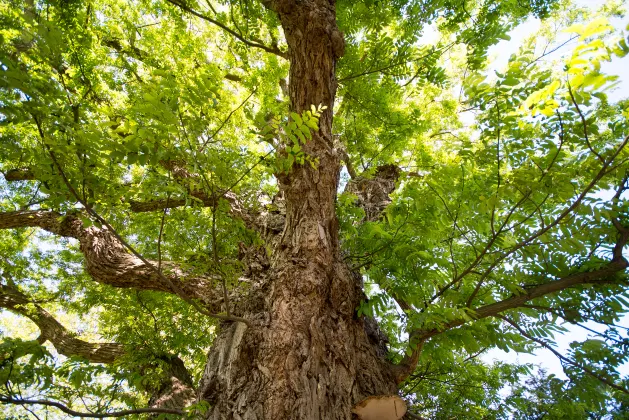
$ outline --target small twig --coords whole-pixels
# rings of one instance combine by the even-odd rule
[[[288,58],[287,54],[276,47],[269,47],[265,45],[247,40],[237,32],[218,21],[204,14],[198,12],[183,4],[178,1],[172,0],[165,0],[168,2],[191,14],[211,23],[219,27],[240,41],[249,46],[259,48],[265,51],[279,56],[283,58]]]
[[[563,43],[549,51],[545,50],[547,49],[549,45],[547,45],[542,54],[529,63],[524,67],[524,69],[528,68],[528,67],[546,56],[547,56],[558,50],[572,41],[577,38],[579,37],[577,36],[573,36]]]
[[[583,130],[586,143],[589,149],[592,153],[596,155],[599,161],[606,165],[606,161],[599,153],[595,151],[589,139],[586,119],[579,106],[573,94],[570,84],[568,82],[568,91],[571,99],[579,115],[583,125]]]
[[[155,331],[157,337],[159,336],[159,332],[158,323],[157,319],[153,312],[148,307],[144,302],[141,297],[141,292],[140,290],[136,290],[136,295],[138,302],[142,308],[146,310],[145,311],[149,313],[153,320],[154,331]]]
[[[227,123],[233,115],[236,112],[245,105],[248,101],[256,92],[255,88],[248,97],[237,107],[230,112],[226,118],[213,133],[208,138],[201,146],[198,151],[198,153],[202,153],[207,145],[222,129]]]
[[[221,192],[222,197],[223,196],[228,193],[240,183],[249,173],[275,151],[275,148],[259,158],[259,160],[246,170],[245,171],[232,185],[225,190]]]
[[[161,244],[163,236],[163,232],[165,223],[165,219],[169,206],[170,197],[170,193],[168,193],[166,202],[166,206],[163,210],[161,220],[157,246],[158,261],[158,265],[157,270],[161,273],[162,258],[161,249]]]
[[[357,174],[355,169],[347,152],[344,148],[340,148],[341,156],[341,157],[344,162],[349,175],[351,179],[355,179],[357,178]]]

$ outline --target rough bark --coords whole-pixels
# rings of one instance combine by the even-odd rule
[[[365,211],[365,221],[376,221],[381,217],[384,210],[391,202],[390,194],[394,191],[401,171],[396,165],[384,165],[377,168],[372,177],[358,176],[353,177],[346,185],[345,191],[353,194],[357,196],[357,200],[356,204]]]
[[[11,169],[5,172],[4,176],[7,182],[21,181],[28,180],[35,180],[36,178],[35,173],[29,168],[19,168],[17,169]]]
[[[363,295],[360,278],[353,274],[340,259],[335,205],[340,169],[339,155],[333,146],[331,130],[333,101],[336,89],[334,70],[336,61],[343,53],[343,37],[336,25],[334,3],[326,0],[272,2],[267,5],[279,15],[289,48],[290,68],[289,90],[292,110],[298,113],[313,106],[324,105],[328,107],[319,120],[320,130],[304,147],[305,153],[320,160],[317,167],[295,165],[290,173],[277,175],[286,208],[286,223],[270,257],[270,268],[252,285],[249,295],[236,308],[237,314],[252,321],[253,327],[238,323],[225,326],[213,344],[200,388],[200,397],[212,403],[209,419],[350,419],[352,407],[367,396],[395,393],[397,388],[388,364],[382,356],[381,342],[372,335],[368,335],[363,320],[355,318],[355,309]]]
[[[193,385],[192,378],[181,359],[174,356],[165,356],[162,359],[166,366],[163,377],[157,386],[146,390],[152,395],[149,401],[149,406],[152,407],[172,409],[183,409],[196,401],[196,391]]]
[[[223,294],[218,280],[186,272],[177,265],[169,262],[162,262],[163,273],[175,287],[174,291],[169,284],[165,284],[155,271],[134,255],[130,254],[107,228],[94,226],[84,227],[80,218],[75,215],[63,215],[54,211],[36,210],[0,213],[0,229],[8,229],[26,227],[38,227],[54,234],[77,239],[85,259],[86,270],[95,281],[115,287],[124,288],[134,288],[140,290],[153,290],[177,294],[185,300],[194,299],[199,300],[210,313],[222,312]],[[156,262],[152,265],[157,266]]]
[[[54,346],[58,353],[68,357],[73,356],[78,356],[95,363],[112,363],[125,354],[124,347],[117,343],[91,343],[77,338],[72,334],[49,313],[39,305],[30,302],[28,298],[15,287],[8,285],[0,285],[0,307],[5,308],[17,314],[27,317],[37,325],[41,332],[39,343],[48,341]]]
[[[317,166],[294,164],[289,173],[276,174],[283,204],[282,211],[274,214],[248,213],[231,192],[199,190],[197,176],[186,169],[185,163],[170,161],[160,163],[183,188],[187,196],[193,196],[205,206],[214,206],[220,198],[230,202],[232,216],[242,219],[248,226],[263,232],[267,248],[241,248],[241,256],[249,282],[245,295],[232,301],[231,313],[250,322],[224,322],[209,352],[207,365],[198,389],[198,398],[212,404],[207,417],[213,419],[349,419],[356,404],[368,397],[396,394],[398,384],[416,368],[423,342],[447,330],[465,324],[466,319],[455,320],[436,330],[411,332],[411,340],[419,342],[415,351],[398,366],[391,366],[386,360],[386,351],[375,321],[355,316],[355,310],[363,296],[361,275],[350,270],[340,257],[335,203],[338,187],[341,156],[349,163],[348,154],[335,148],[332,133],[332,112],[336,90],[335,67],[344,50],[343,35],[336,26],[334,0],[263,0],[265,5],[278,15],[286,38],[290,68],[288,92],[292,112],[300,113],[312,106],[326,105],[319,122],[320,130],[301,148]],[[219,285],[210,278],[190,274],[170,262],[161,263],[166,275],[176,288],[164,283],[151,267],[125,249],[107,228],[84,227],[79,217],[47,211],[21,211],[0,214],[0,228],[39,227],[55,234],[78,239],[88,272],[96,281],[113,286],[176,293],[186,300],[197,299],[211,312],[220,312],[224,303]],[[579,273],[529,289],[526,293],[475,309],[478,318],[494,316],[541,296],[586,284],[615,283],[613,275],[626,269],[629,264],[621,255],[629,233],[619,228],[623,240],[614,248],[614,261],[597,272]],[[369,222],[377,220],[390,202],[389,197],[401,172],[392,165],[380,167],[372,178],[357,176],[348,164],[352,179],[347,190],[356,194]],[[191,380],[180,359],[169,359],[168,381],[152,389],[151,404],[163,407],[181,407],[192,400]],[[63,334],[62,327],[48,320],[40,308],[25,314],[41,326],[43,337],[57,342],[62,350],[76,355],[80,351],[103,362],[107,356],[92,345]],[[131,211],[141,212],[185,205],[183,197],[161,198],[143,203],[130,202]],[[37,174],[31,169],[15,169],[4,174],[7,181],[34,180]],[[605,168],[563,215],[570,213],[605,172]],[[0,296],[0,305],[19,312],[22,307]],[[209,19],[180,2],[168,1],[203,19]],[[413,308],[392,294],[404,311]],[[123,49],[120,44],[110,42],[109,47]],[[140,52],[125,50],[125,55]]]

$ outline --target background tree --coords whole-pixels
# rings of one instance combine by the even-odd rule
[[[5,338],[0,351],[1,401],[8,416],[37,416],[46,410],[87,417],[163,415],[239,419],[374,418],[376,406],[388,413],[377,418],[442,418],[499,418],[528,408],[532,417],[546,409],[537,391],[576,395],[559,415],[595,413],[613,406],[620,417],[629,391],[617,368],[627,361],[627,333],[618,322],[627,309],[627,242],[629,238],[629,112],[626,101],[610,103],[605,93],[617,78],[601,73],[601,63],[628,54],[627,41],[605,19],[622,13],[620,5],[609,2],[594,16],[568,3],[491,1],[350,1],[308,0],[226,1],[10,0],[0,5],[0,165],[4,174],[0,218],[0,306],[37,326],[38,335]],[[574,386],[541,376],[523,389],[518,380],[531,371],[525,366],[485,362],[478,357],[491,347],[522,352],[549,348],[561,361]],[[487,51],[530,15],[544,20],[541,30],[510,57],[506,68],[489,77]],[[589,320],[607,327],[563,354],[554,348],[554,335],[565,331],[562,321],[590,329]],[[560,66],[544,59],[561,47]],[[515,387],[510,398],[500,396],[505,384]]]

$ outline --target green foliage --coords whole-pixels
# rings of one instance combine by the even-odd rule
[[[339,190],[337,206],[343,255],[362,274],[368,296],[357,309],[357,316],[375,316],[389,339],[389,360],[398,362],[418,348],[418,341],[408,342],[410,331],[448,329],[425,342],[418,367],[401,388],[414,413],[429,418],[561,418],[626,418],[627,398],[577,367],[584,366],[627,388],[627,379],[618,372],[629,356],[627,330],[618,325],[629,310],[626,272],[610,275],[604,287],[579,287],[540,297],[502,315],[525,330],[527,337],[497,317],[478,318],[475,309],[517,296],[541,284],[603,268],[612,258],[619,235],[614,223],[628,226],[629,200],[626,193],[612,198],[629,171],[629,102],[608,99],[618,77],[604,73],[605,63],[629,55],[628,37],[608,21],[623,11],[612,1],[594,15],[566,1],[336,1],[339,26],[346,37],[346,51],[336,68],[338,87],[333,126],[334,146],[362,178],[369,179],[380,165],[393,163],[403,170],[392,199],[378,220],[367,221],[356,194]],[[179,262],[190,273],[221,276],[231,288],[242,273],[238,246],[262,243],[260,238],[231,216],[225,199],[209,205],[200,198],[233,191],[253,211],[263,210],[263,201],[277,192],[276,178],[306,164],[316,171],[320,162],[308,152],[317,135],[324,106],[317,104],[300,114],[291,112],[285,90],[288,60],[251,47],[216,26],[159,0],[34,1],[8,0],[0,4],[0,170],[30,168],[36,181],[0,182],[0,212],[39,208],[68,214],[82,209],[52,160],[55,155],[71,186],[147,259]],[[149,388],[164,378],[166,355],[179,355],[198,382],[217,326],[179,298],[158,292],[117,289],[93,282],[84,268],[82,252],[74,241],[27,229],[0,230],[0,282],[17,286],[85,340],[122,342],[130,353],[110,367],[62,357],[3,322],[0,350],[0,383],[72,405],[83,397],[91,409],[145,407]],[[221,1],[193,4],[243,38],[286,51],[278,19],[258,1]],[[540,346],[533,338],[553,346],[555,336],[589,322],[604,326],[585,341],[572,343],[565,355],[577,365],[564,365],[569,382],[517,364],[489,363],[479,356],[489,349],[527,353]],[[511,30],[531,17],[542,19],[540,30],[513,52],[503,68],[492,70],[491,47],[508,38]],[[180,198],[185,205],[162,212],[132,212],[133,203]],[[171,163],[192,176],[176,183]],[[550,59],[544,55],[568,38],[573,38]],[[102,228],[91,217],[81,215],[85,227]]]
[[[275,162],[269,165],[273,173],[289,173],[295,163],[301,165],[307,162],[312,168],[316,169],[319,162],[317,157],[313,157],[307,154],[303,149],[307,142],[313,139],[313,134],[319,130],[319,119],[322,112],[328,107],[321,105],[315,106],[311,104],[311,109],[303,111],[301,115],[294,112],[290,112],[290,119],[284,122],[280,119],[274,117],[268,124],[264,125],[260,133],[262,140],[270,144],[276,151]]]
[[[619,402],[615,403],[610,400],[604,389],[600,388],[600,384],[591,383],[587,384],[580,381],[570,381],[562,380],[551,374],[549,375],[543,370],[539,370],[528,378],[524,383],[520,383],[513,387],[505,402],[508,411],[514,419],[520,420],[545,418],[554,419],[622,419],[627,417],[620,409],[620,404],[626,403],[626,397],[618,396]]]

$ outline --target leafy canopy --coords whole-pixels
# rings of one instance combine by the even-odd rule
[[[607,94],[618,79],[602,72],[603,63],[629,54],[626,36],[608,22],[623,12],[620,4],[606,3],[595,15],[566,1],[337,1],[337,21],[346,38],[346,50],[336,69],[339,83],[333,128],[338,147],[346,153],[343,185],[374,176],[379,168],[392,163],[402,170],[390,202],[379,217],[368,218],[354,191],[340,186],[338,207],[343,253],[348,263],[362,272],[369,298],[357,309],[358,316],[375,315],[389,338],[389,359],[399,362],[421,345],[411,331],[439,332],[424,343],[418,367],[401,388],[416,414],[433,418],[504,418],[515,412],[521,418],[624,418],[629,381],[617,372],[629,355],[627,330],[619,324],[629,305],[626,272],[610,273],[603,285],[581,285],[533,299],[516,308],[482,318],[473,310],[525,294],[541,284],[599,271],[628,250],[618,239],[629,226],[629,146],[629,101],[609,102]],[[294,165],[320,164],[300,149],[318,128],[319,103],[302,115],[288,112],[286,48],[278,19],[258,1],[203,2],[95,0],[6,0],[0,5],[0,167],[7,177],[0,185],[0,211],[51,210],[67,215],[89,206],[102,220],[85,211],[79,215],[85,227],[101,228],[104,219],[140,254],[154,261],[175,261],[191,273],[221,273],[230,289],[242,274],[238,244],[261,245],[263,239],[230,211],[234,203],[202,198],[235,192],[245,207],[255,211],[274,210],[275,174],[290,171]],[[149,388],[164,374],[163,355],[178,354],[196,381],[200,377],[216,324],[182,299],[156,291],[119,289],[91,281],[78,242],[27,227],[0,231],[0,282],[21,292],[87,341],[114,341],[134,350],[112,364],[94,364],[77,357],[64,358],[36,340],[39,334],[32,327],[12,328],[17,318],[3,311],[0,356],[1,395],[13,397],[41,396],[74,407],[101,411],[146,406]],[[553,346],[555,336],[566,331],[566,323],[588,327],[599,324],[587,341],[573,343],[562,361],[570,382],[532,371],[530,366],[484,361],[477,356],[492,348],[520,352]],[[543,20],[539,31],[512,52],[505,66],[494,70],[489,53],[515,26],[533,17]],[[144,212],[139,204],[180,200],[170,210]],[[3,405],[6,415],[28,417],[28,411]],[[184,183],[177,179],[177,167],[193,175]],[[10,174],[25,173],[23,180],[10,182]],[[512,385],[509,397],[500,390]]]

